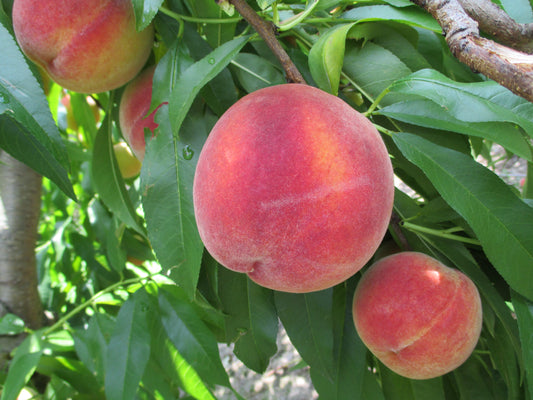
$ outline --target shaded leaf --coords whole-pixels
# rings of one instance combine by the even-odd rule
[[[322,32],[317,42],[313,44],[309,53],[309,67],[314,80],[317,84],[319,88],[327,92],[337,95],[344,58],[346,36],[348,32],[354,24],[353,23],[336,26]]]
[[[525,374],[526,378],[525,383],[526,389],[529,393],[529,398],[532,398],[533,394],[533,304],[525,298],[517,293],[512,292],[512,302],[517,318],[520,335],[521,346],[524,363]]]
[[[69,163],[65,145],[61,137],[50,112],[43,90],[30,70],[13,37],[9,32],[7,22],[0,18],[0,80],[0,148],[54,182],[69,197],[76,199],[73,188],[68,176]]]
[[[226,338],[228,342],[235,341],[235,353],[247,367],[259,373],[264,372],[277,349],[276,342],[278,327],[278,320],[272,291],[261,287],[250,280],[245,274],[233,272],[219,265],[217,272],[218,295],[221,303],[222,309],[226,316],[225,320]]]
[[[403,122],[430,128],[447,130],[468,135],[480,137],[492,141],[496,142],[515,154],[527,160],[532,160],[532,156],[530,146],[520,130],[512,124],[504,122],[476,122],[462,121],[455,118],[445,108],[430,100],[426,99],[421,100],[417,99],[400,102],[387,106],[377,112],[377,114],[385,115]]]
[[[435,32],[441,32],[441,27],[431,16],[419,7],[411,7],[397,8],[387,5],[375,5],[371,6],[356,7],[342,14],[340,18],[352,20],[359,22],[365,21],[386,20],[396,21],[407,24],[431,30]]]
[[[250,93],[265,87],[280,84],[286,83],[282,71],[274,65],[263,58],[251,53],[239,53],[234,59],[232,63],[235,67],[235,73],[241,84],[246,91]]]
[[[184,123],[179,137],[172,135],[168,117],[168,106],[164,105],[158,111],[155,118],[159,126],[155,132],[155,137],[147,143],[146,152],[141,173],[141,187],[143,191],[143,206],[149,238],[158,260],[165,271],[170,270],[170,278],[181,285],[191,298],[195,296],[203,249],[203,245],[198,232],[194,215],[192,188],[196,163],[209,129],[206,125],[206,120],[200,112],[191,113]]]
[[[296,294],[280,292],[275,292],[275,301],[279,316],[291,341],[302,357],[315,373],[319,373],[333,383],[334,355],[334,349],[332,323],[332,288],[316,292],[301,294]]]
[[[407,158],[422,169],[448,204],[458,212],[469,224],[481,242],[488,257],[499,272],[513,289],[532,300],[533,288],[529,283],[533,276],[533,237],[530,230],[533,225],[533,209],[529,207],[498,177],[489,170],[475,162],[471,157],[434,144],[417,136],[406,133],[400,133],[393,136],[394,141]],[[500,250],[506,248],[505,252]]]
[[[196,313],[190,303],[174,296],[165,290],[161,290],[159,296],[159,304],[161,312],[161,318],[167,334],[169,338],[181,355],[203,380],[210,383],[222,385],[230,387],[229,379],[221,362],[215,337],[205,324]]]
[[[229,63],[248,41],[249,36],[242,36],[225,43],[200,60],[196,62],[181,74],[177,80],[170,95],[169,102],[169,116],[171,123],[171,128],[174,135],[177,136],[182,123],[196,96],[203,87],[207,83],[225,68]]]
[[[134,398],[138,388],[150,355],[150,318],[154,315],[155,307],[148,299],[148,295],[138,292],[122,305],[118,314],[114,331],[109,341],[107,350],[105,384],[105,391],[107,398],[119,400]]]
[[[391,92],[420,96],[431,100],[458,120],[468,122],[510,122],[522,127],[533,138],[533,123],[531,119],[533,115],[533,104],[513,94],[507,89],[493,81],[469,83],[455,82],[435,70],[425,69],[416,72],[409,76],[394,83],[391,87]]]
[[[92,177],[94,185],[100,197],[107,207],[121,220],[127,225],[142,235],[146,234],[138,224],[136,214],[129,196],[126,190],[124,181],[120,172],[114,153],[112,141],[112,121],[107,115],[96,135],[93,152],[92,167]]]
[[[36,369],[44,350],[40,331],[36,331],[25,339],[17,348],[13,359],[10,364],[10,367],[5,381],[3,387],[0,400],[16,400],[20,392],[29,380]]]
[[[139,32],[145,29],[150,24],[157,13],[159,8],[162,4],[164,0],[132,0],[133,5],[137,31]]]

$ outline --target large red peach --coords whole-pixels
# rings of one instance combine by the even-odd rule
[[[124,137],[131,148],[135,156],[142,162],[144,158],[146,145],[145,140],[145,128],[149,129],[152,133],[158,126],[154,119],[157,108],[148,115],[152,97],[152,81],[155,70],[155,66],[151,66],[145,70],[129,83],[124,90],[119,107],[119,123]]]
[[[18,42],[25,54],[33,61],[44,69],[55,82],[70,90],[85,93],[101,92],[120,87],[135,77],[146,62],[152,47],[154,34],[152,25],[140,32],[136,32],[134,11],[131,0],[93,0],[89,2],[85,0],[15,0],[13,6],[13,27]]]
[[[393,204],[393,172],[387,150],[379,134],[370,121],[339,98],[310,86],[299,84],[284,84],[258,90],[239,100],[216,122],[200,154],[194,179],[193,192],[195,215],[201,239],[212,256],[227,268],[245,273],[259,285],[285,292],[309,292],[328,288],[345,280],[363,267],[378,247],[387,229]]]
[[[472,353],[478,341],[482,325],[482,308],[479,294],[475,285],[466,275],[455,269],[449,268],[430,256],[416,252],[402,252],[383,258],[370,267],[360,280],[354,296],[353,309],[353,316],[356,329],[361,339],[373,354],[389,368],[402,376],[414,379],[427,379],[440,376],[460,366]]]

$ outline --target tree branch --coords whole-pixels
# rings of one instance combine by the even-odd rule
[[[257,32],[273,52],[280,62],[286,74],[286,78],[289,83],[306,83],[303,77],[275,36],[277,28],[272,24],[265,21],[256,13],[254,9],[247,4],[245,0],[217,0],[217,3],[221,3],[222,1],[226,1],[233,5],[240,14]]]
[[[477,22],[468,15],[461,5],[460,0],[410,0],[430,13],[438,22],[442,28],[448,45],[453,55],[466,65],[481,73],[529,101],[533,102],[533,56],[510,48],[480,36]]]
[[[499,43],[509,46],[517,50],[523,51],[530,54],[533,53],[533,24],[520,24],[515,21],[499,7],[490,0],[458,0],[470,17],[479,23],[479,28],[484,32],[488,33],[498,40]]]

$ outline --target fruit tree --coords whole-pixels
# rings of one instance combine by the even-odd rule
[[[0,337],[0,400],[12,400],[26,396],[39,399],[284,399],[285,394],[243,389],[219,352],[225,345],[248,371],[267,376],[305,372],[316,399],[529,400],[533,392],[533,1],[517,0],[0,0]],[[286,334],[299,356],[279,369],[272,369],[281,333]]]

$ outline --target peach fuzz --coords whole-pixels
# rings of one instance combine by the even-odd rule
[[[34,62],[45,70],[52,80],[69,90],[85,93],[94,93],[106,91],[122,86],[135,77],[148,59],[152,47],[154,36],[153,26],[149,26],[141,32],[136,31],[134,13],[131,0],[93,0],[89,2],[82,0],[15,0],[13,6],[13,27],[18,42],[25,54]]]
[[[482,325],[482,306],[477,288],[469,278],[458,270],[447,267],[435,259],[422,253],[412,252],[402,252],[383,258],[370,267],[360,280],[355,292],[353,306],[353,316],[356,329],[361,339],[372,353],[384,364],[398,374],[411,379],[427,379],[437,377],[449,372],[460,366],[472,353],[478,341]]]
[[[152,95],[152,81],[155,70],[155,66],[151,66],[146,69],[128,84],[124,90],[119,107],[119,122],[123,136],[131,148],[135,156],[142,162],[145,154],[145,127],[153,133],[158,126],[154,119],[156,112],[159,107],[149,114],[148,113],[150,108]]]
[[[392,167],[385,144],[371,122],[339,98],[310,86],[299,84],[285,84],[262,89],[245,96],[226,111],[213,128],[199,156],[193,187],[194,210],[200,235],[206,248],[219,263],[232,270],[245,273],[259,285],[281,291],[298,293],[322,290],[344,281],[363,267],[378,247],[387,229],[392,209],[394,188]]]

